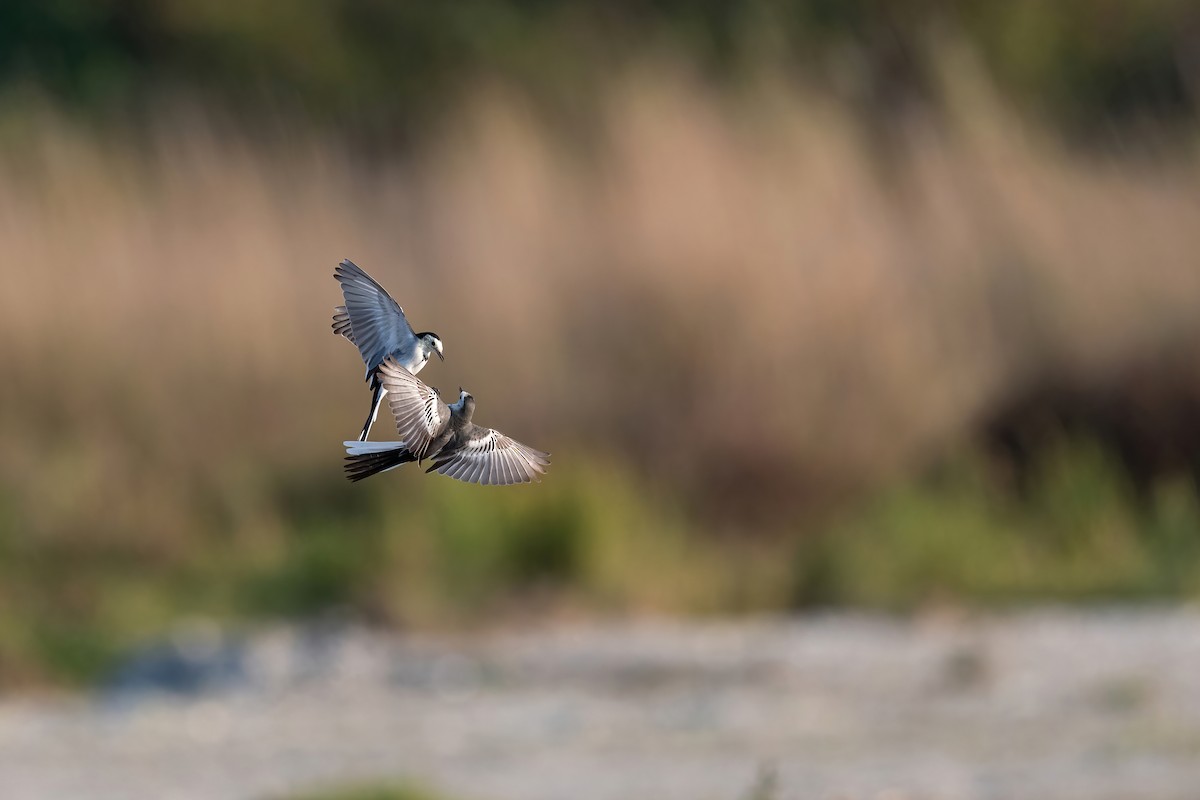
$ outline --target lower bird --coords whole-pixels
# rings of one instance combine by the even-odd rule
[[[538,480],[548,467],[550,454],[527,446],[493,429],[483,427],[471,422],[476,404],[473,396],[461,389],[458,401],[449,406],[442,401],[437,391],[422,382],[393,359],[387,358],[377,369],[402,440],[397,442],[344,441],[347,452],[345,470],[349,480],[357,481],[411,462],[421,462],[427,457],[433,461],[427,472],[436,472],[461,481],[486,485],[510,485]]]

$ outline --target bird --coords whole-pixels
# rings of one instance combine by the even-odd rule
[[[460,387],[458,402],[448,406],[437,391],[422,382],[390,356],[378,367],[378,375],[389,396],[389,404],[402,440],[395,442],[345,441],[347,454],[344,468],[348,479],[354,482],[408,463],[432,459],[432,464],[425,472],[435,472],[464,482],[485,485],[510,485],[540,480],[550,463],[550,454],[525,445],[496,430],[477,425],[472,420],[476,405],[475,397]]]
[[[333,333],[344,337],[357,347],[366,366],[366,379],[372,392],[371,407],[358,441],[365,441],[374,422],[386,391],[379,380],[377,372],[384,359],[390,356],[411,373],[417,374],[434,354],[444,361],[442,341],[436,333],[429,331],[417,333],[408,322],[403,309],[373,278],[349,259],[343,259],[335,269],[334,276],[341,286],[345,305],[335,307],[332,324]]]

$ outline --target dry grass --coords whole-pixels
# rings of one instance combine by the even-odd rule
[[[84,609],[95,599],[71,568],[72,560],[164,565],[194,562],[203,542],[246,558],[287,547],[288,524],[279,485],[299,486],[335,511],[359,497],[338,486],[339,442],[355,433],[368,402],[355,353],[328,332],[328,314],[339,298],[330,271],[340,257],[353,257],[392,290],[419,329],[436,329],[447,344],[447,360],[422,376],[448,392],[463,384],[479,397],[481,420],[554,452],[558,471],[599,460],[627,467],[655,495],[744,530],[910,469],[964,436],[978,416],[1024,378],[1057,369],[1104,372],[1132,354],[1196,337],[1200,316],[1200,176],[1192,159],[1177,155],[1157,162],[1073,154],[1002,112],[979,87],[948,87],[950,116],[941,126],[908,119],[888,134],[893,146],[881,155],[848,112],[822,98],[766,83],[741,98],[719,97],[669,70],[649,70],[615,81],[603,98],[592,143],[576,147],[515,97],[487,91],[443,138],[406,160],[364,164],[329,143],[305,138],[275,149],[194,118],[168,121],[135,143],[96,139],[49,115],[32,123],[0,157],[0,239],[10,271],[1,300],[0,478],[7,552],[54,566]],[[390,475],[374,497],[425,491],[417,476]]]

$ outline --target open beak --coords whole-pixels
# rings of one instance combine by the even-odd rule
[[[440,360],[444,362],[444,357],[441,351],[436,349],[434,351]]]

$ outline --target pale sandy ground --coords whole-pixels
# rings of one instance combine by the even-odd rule
[[[225,639],[203,626],[186,629],[168,646],[132,662],[119,687],[93,696],[0,700],[0,798],[17,798],[259,798],[328,783],[406,777],[458,797],[485,800],[745,799],[764,765],[774,772],[775,798],[1133,800],[1200,798],[1200,610],[1089,611],[1050,610],[980,618],[942,616],[903,621],[843,614],[719,624],[650,623],[562,629],[458,641],[383,636],[352,628],[277,630],[238,640]],[[151,687],[174,682],[172,692]]]

